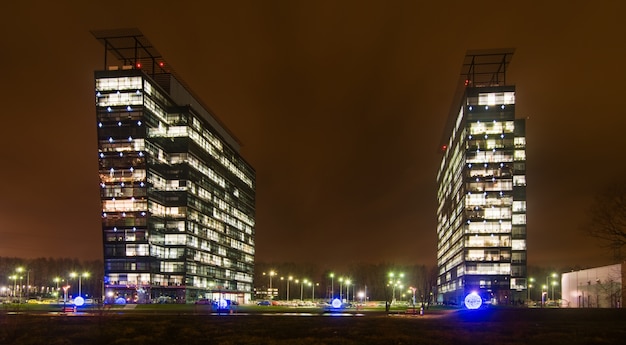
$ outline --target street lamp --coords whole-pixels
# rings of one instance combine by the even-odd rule
[[[10,280],[14,280],[13,297],[16,297],[17,287],[17,275],[12,275],[8,277]]]
[[[530,277],[529,280],[530,283],[528,285],[528,300],[530,301],[532,296],[531,294],[531,290],[533,286],[533,284],[535,280],[534,278]]]
[[[340,286],[340,299],[343,303],[343,296],[342,291],[343,291],[342,289],[343,277],[341,277],[337,280],[339,280]]]
[[[268,294],[270,295],[270,299],[273,299],[272,284],[272,276],[276,275],[276,272],[272,270],[272,271],[269,272],[269,274],[267,274],[269,277],[269,285]],[[263,272],[263,275],[267,275],[265,274],[267,273]]]
[[[307,279],[303,279],[300,283],[301,291],[301,296],[300,300],[303,301],[303,285],[307,283]],[[296,281],[297,283],[297,280]]]
[[[64,292],[64,307],[67,301],[68,293],[68,291],[70,287],[70,285],[66,285],[62,287],[62,288]]]
[[[331,283],[331,302],[334,298],[334,273],[330,273]]]
[[[59,288],[59,283],[61,280],[61,278],[59,277],[55,277],[53,280],[56,284],[55,296],[58,300]]]
[[[397,286],[402,287],[401,283],[401,279],[404,278],[404,273],[402,273],[398,274],[398,279],[396,279],[396,276],[394,272],[390,272],[389,275],[390,281],[389,279],[389,284],[392,288],[392,304],[395,300],[395,287]]]
[[[351,283],[351,281],[352,280],[348,279],[346,281],[346,299],[348,303],[350,301],[349,296],[349,287]]]
[[[554,289],[555,286],[559,284],[557,282],[553,280],[551,286],[552,284],[552,299],[555,300],[555,296]]]
[[[276,274],[275,273],[274,271],[270,271],[269,274],[269,287],[271,291],[272,289],[272,276]]]
[[[546,296],[548,299],[548,288],[552,285],[550,281],[551,276],[553,279],[558,277],[558,275],[557,273],[553,273],[547,276],[546,277],[546,282],[545,286]],[[554,293],[552,293],[552,299],[554,299]]]
[[[289,281],[293,279],[292,275],[287,278],[283,277],[280,277],[281,280],[286,280],[286,300],[289,301]]]
[[[25,270],[21,267],[17,267],[19,268],[16,268],[16,272],[17,272],[19,276],[18,277],[20,281],[19,286],[19,303],[21,303],[23,291],[23,287],[22,282],[23,277],[21,273],[25,272],[23,271]]]
[[[415,306],[416,300],[415,295],[417,288],[411,286],[410,288],[409,286],[409,291],[412,292],[412,302],[413,306]],[[423,299],[422,300],[423,302]]]
[[[75,272],[71,272],[70,275],[70,277],[74,278],[78,277],[79,283],[79,289],[78,296],[81,297],[82,297],[82,277],[88,278],[90,274],[87,272],[83,272],[82,274],[78,274]]]

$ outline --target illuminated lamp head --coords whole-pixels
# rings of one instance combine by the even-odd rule
[[[466,296],[464,302],[465,305],[467,309],[477,309],[481,307],[482,303],[482,299],[476,292],[472,292]]]

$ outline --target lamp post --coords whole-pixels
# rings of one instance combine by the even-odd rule
[[[16,297],[17,287],[17,275],[12,275],[8,277],[10,278],[9,279],[14,281],[13,296],[14,297]]]
[[[535,279],[531,277],[529,278],[528,291],[528,300],[531,301],[532,293],[531,295],[531,290],[533,286]]]
[[[351,281],[352,280],[348,279],[346,281],[346,299],[348,303],[350,301],[349,296],[350,296],[349,293],[349,287],[351,283]]]
[[[68,291],[70,287],[70,285],[66,285],[62,287],[62,288],[64,292],[64,307],[67,301]]]
[[[301,291],[301,296],[300,300],[303,301],[303,286],[306,282],[307,284],[307,279],[303,279],[300,283]]]
[[[330,273],[331,283],[331,291],[330,300],[332,301],[334,298],[334,273]]]
[[[392,299],[391,303],[395,302],[395,287],[398,286],[402,287],[401,283],[401,279],[404,278],[404,273],[399,273],[398,275],[398,279],[396,279],[396,276],[394,272],[390,272],[389,275],[389,285],[391,285],[392,289]]]
[[[24,271],[25,270],[21,267],[17,267],[16,270],[17,274],[18,272],[18,277],[20,281],[19,284],[19,297],[18,301],[20,304],[22,300],[23,288],[22,281],[23,277],[22,274]]]
[[[272,270],[268,273],[270,274],[265,274],[267,273],[263,272],[263,275],[268,275],[269,277],[269,286],[268,291],[269,299],[273,299],[272,284],[272,276],[276,275],[276,272]]]
[[[21,277],[21,273],[25,272],[27,273],[26,290],[27,288],[26,295],[26,299],[30,298],[29,297],[30,287],[30,269],[25,269],[22,267],[18,267],[16,270],[16,272],[20,273],[20,281],[20,285],[22,285],[21,280],[23,277],[22,275]],[[24,290],[23,289],[23,286],[22,286],[20,291]],[[20,297],[21,295],[23,293],[20,293]]]
[[[557,282],[553,280],[551,286],[552,284],[552,299],[555,300],[555,296],[554,289],[555,286],[559,284]]]
[[[548,293],[548,288],[552,285],[550,281],[551,276],[553,279],[558,277],[557,273],[553,273],[547,276],[546,277],[546,296]],[[552,299],[554,299],[554,293],[552,293]],[[549,297],[548,295],[547,297]]]
[[[415,299],[415,295],[417,288],[411,286],[410,288],[409,286],[409,291],[412,292],[412,302],[414,308],[415,306],[416,301]],[[423,299],[422,300],[423,302]]]
[[[341,277],[337,280],[339,280],[340,286],[340,299],[343,303],[343,297],[342,290],[343,292],[342,287],[343,277]]]
[[[284,280],[286,280],[286,300],[289,301],[289,286],[290,280],[294,279],[292,278],[294,277],[290,276],[287,278],[282,277],[279,279]]]
[[[271,291],[272,289],[272,276],[276,274],[275,273],[274,271],[270,271],[269,276],[269,287]]]
[[[55,277],[53,280],[56,284],[55,296],[57,299],[58,301],[59,287],[59,283],[61,280],[61,278],[59,277]]]
[[[78,296],[81,297],[82,297],[82,277],[86,277],[85,278],[89,277],[90,274],[87,272],[83,272],[82,274],[78,274],[75,272],[71,272],[70,275],[70,277],[74,278],[78,277],[79,285],[79,289]]]

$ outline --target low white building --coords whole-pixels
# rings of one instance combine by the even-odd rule
[[[561,278],[561,290],[563,302],[562,306],[566,307],[581,308],[621,308],[625,297],[624,281],[626,265],[623,263],[564,273]]]

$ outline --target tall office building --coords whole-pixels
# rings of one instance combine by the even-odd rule
[[[172,71],[158,52],[137,29],[91,32],[104,46],[104,69],[95,72],[95,92],[104,255],[104,290],[108,302],[154,303],[159,302],[192,303],[198,299],[233,300],[245,302],[251,298],[253,285],[255,218],[255,171],[239,154],[240,144],[230,133]]]
[[[463,64],[461,81],[450,114],[442,142],[442,160],[437,176],[438,189],[437,230],[438,247],[437,256],[439,272],[438,279],[438,302],[462,305],[467,293],[476,292],[488,303],[518,303],[525,300],[527,286],[526,273],[526,235],[525,120],[515,118],[515,86],[506,84],[506,69],[510,62],[514,51],[510,49],[487,51],[468,51]]]

